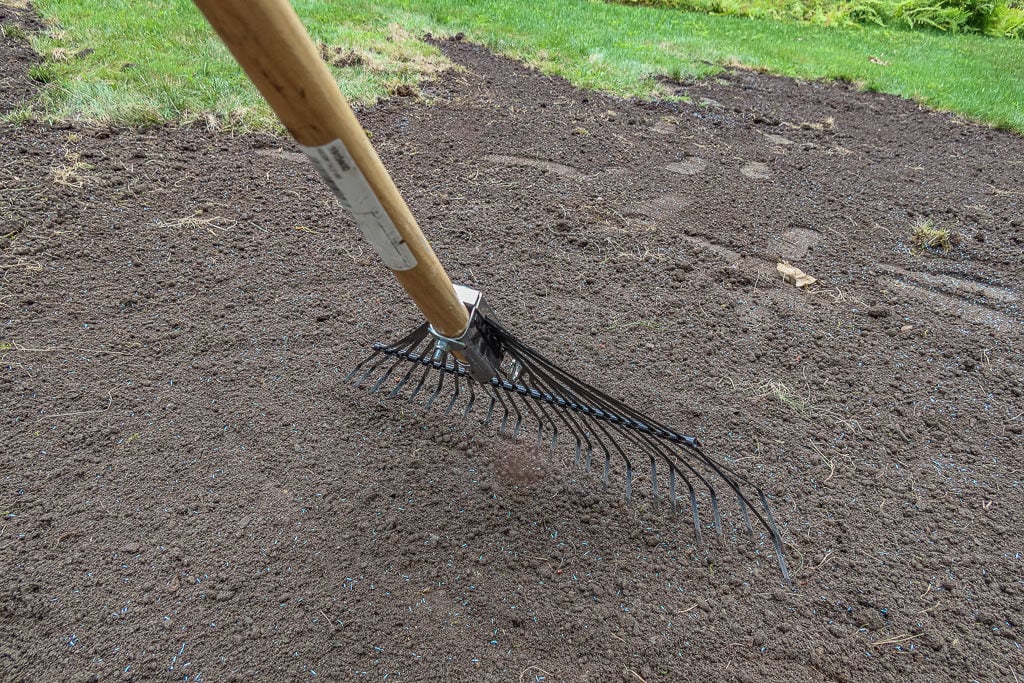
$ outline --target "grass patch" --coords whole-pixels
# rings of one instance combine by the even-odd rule
[[[178,0],[140,5],[122,0],[41,0],[35,5],[51,28],[30,38],[34,49],[47,58],[44,64],[33,67],[30,77],[48,85],[31,108],[36,118],[52,121],[71,118],[138,125],[164,122],[203,120],[221,129],[279,129],[276,119],[191,2]],[[371,2],[347,4],[323,1],[306,3],[303,18],[326,61],[331,64],[347,97],[359,103],[370,103],[392,93],[415,94],[418,80],[449,65],[438,50],[409,34],[384,13],[374,10]],[[24,110],[16,114],[24,120]]]
[[[930,219],[916,221],[912,227],[912,242],[919,247],[930,250],[940,250],[944,253],[949,252],[959,241],[959,235],[946,228],[935,225]]]
[[[528,3],[482,0],[470,3],[454,0],[306,0],[298,6],[304,22],[330,62],[347,97],[364,104],[402,88],[415,88],[418,78],[444,67],[445,59],[435,48],[415,38],[428,32],[441,36],[463,31],[468,38],[584,87],[644,98],[663,96],[668,92],[658,76],[682,80],[714,73],[721,64],[743,65],[803,79],[830,78],[860,83],[870,90],[896,94],[997,125],[1024,131],[1024,42],[971,35],[948,35],[870,27],[837,28],[817,25],[709,15],[585,0],[534,0]],[[51,57],[40,76],[49,79],[33,109],[35,116],[49,119],[76,118],[134,123],[198,119],[212,114],[232,128],[274,128],[272,115],[188,0],[138,4],[119,0],[38,0],[36,7],[51,24],[51,31],[30,38],[38,52]],[[68,60],[53,59],[57,49]]]
[[[0,37],[18,39],[28,39],[28,34],[21,27],[14,24],[0,24]]]
[[[814,411],[814,407],[809,399],[804,399],[798,396],[795,391],[782,382],[773,380],[766,383],[759,388],[757,396],[762,397],[770,396],[777,401],[791,410],[798,415],[806,417]]]

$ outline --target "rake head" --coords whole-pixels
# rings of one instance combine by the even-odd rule
[[[471,311],[470,328],[462,339],[472,339],[464,357],[486,358],[488,362],[465,364],[451,354],[453,340],[438,335],[426,322],[392,344],[374,343],[372,354],[357,365],[345,379],[357,387],[442,411],[444,415],[480,415],[485,424],[496,424],[499,433],[515,439],[534,439],[537,450],[567,450],[576,466],[599,470],[603,487],[607,488],[611,474],[624,475],[626,503],[632,501],[638,464],[645,470],[650,482],[650,498],[655,508],[664,500],[674,512],[690,515],[698,546],[703,544],[708,514],[716,536],[724,536],[717,484],[736,500],[745,530],[754,535],[752,520],[771,537],[780,571],[788,585],[791,580],[782,550],[782,541],[765,492],[731,467],[709,457],[696,438],[681,433],[646,416],[565,371],[515,337],[497,322],[476,291],[458,287],[459,293],[472,292],[480,306],[467,304]]]

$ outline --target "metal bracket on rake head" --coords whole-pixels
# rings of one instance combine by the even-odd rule
[[[454,285],[457,296],[469,311],[469,321],[466,329],[461,336],[454,338],[444,336],[428,324],[428,331],[435,341],[431,362],[443,366],[447,364],[448,355],[454,352],[461,357],[457,364],[466,368],[470,376],[478,382],[485,383],[498,374],[498,368],[501,362],[503,353],[501,349],[491,345],[482,332],[483,326],[478,322],[482,319],[493,318],[493,312],[479,291],[460,285]]]
[[[764,491],[729,465],[707,455],[699,441],[649,417],[570,374],[519,340],[498,322],[478,291],[457,286],[457,292],[471,312],[469,327],[458,339],[437,334],[425,323],[392,344],[374,343],[372,354],[357,365],[345,379],[374,393],[385,392],[388,397],[406,396],[408,401],[425,407],[442,406],[445,416],[457,411],[466,417],[476,408],[485,424],[498,424],[498,432],[513,439],[533,434],[537,450],[560,451],[589,471],[596,465],[605,488],[613,475],[623,480],[627,504],[634,496],[634,480],[638,465],[649,472],[651,485],[646,495],[652,508],[666,501],[674,512],[687,511],[699,546],[706,530],[724,536],[718,486],[735,496],[739,514],[730,518],[754,535],[752,520],[768,535],[785,581],[792,586],[783,551],[783,542]]]

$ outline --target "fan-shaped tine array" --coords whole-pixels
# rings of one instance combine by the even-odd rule
[[[791,580],[782,550],[782,540],[765,492],[735,469],[707,455],[699,441],[654,420],[565,371],[489,318],[474,319],[487,343],[505,359],[498,375],[485,384],[476,383],[454,358],[435,359],[436,342],[425,323],[392,344],[374,344],[372,355],[357,365],[345,380],[375,392],[387,390],[389,398],[401,395],[428,408],[443,405],[446,416],[457,409],[464,416],[482,405],[483,423],[496,424],[498,432],[514,439],[528,433],[536,448],[554,454],[560,444],[569,444],[573,463],[591,469],[595,452],[602,460],[601,482],[606,488],[617,461],[622,467],[627,504],[634,496],[634,479],[637,462],[646,464],[650,477],[650,500],[655,507],[665,499],[676,513],[687,507],[698,544],[703,544],[703,529],[710,512],[710,525],[719,537],[724,534],[717,487],[723,485],[735,495],[744,528],[753,535],[752,517],[770,536],[781,572],[788,584]]]

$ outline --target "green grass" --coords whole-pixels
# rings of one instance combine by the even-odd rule
[[[950,251],[954,245],[958,243],[960,239],[959,235],[946,228],[937,226],[931,220],[925,219],[914,223],[912,227],[912,243],[926,250],[940,250],[945,253]]]
[[[19,26],[12,24],[0,24],[0,37],[8,37],[18,39],[24,39],[28,37],[26,31]]]
[[[655,75],[689,78],[714,72],[722,64],[739,64],[805,79],[838,78],[861,83],[867,89],[897,94],[1000,126],[1024,130],[1024,42],[971,35],[950,35],[867,27],[839,28],[792,22],[718,16],[606,3],[599,0],[533,0],[524,3],[501,0],[297,0],[296,7],[316,40],[343,53],[354,50],[362,63],[336,69],[343,90],[355,101],[369,102],[436,69],[445,62],[437,50],[413,37],[428,32],[445,36],[462,30],[468,38],[581,85],[626,96],[655,97],[666,92]],[[34,74],[47,84],[33,111],[14,112],[12,119],[79,117],[94,120],[139,123],[202,118],[212,113],[220,123],[247,128],[273,125],[271,115],[192,5],[185,0],[37,0],[35,6],[54,26],[49,33],[31,38],[36,49],[51,59]]]

